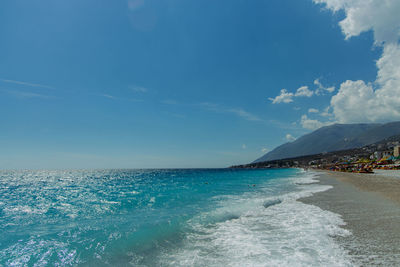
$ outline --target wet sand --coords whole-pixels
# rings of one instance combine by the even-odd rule
[[[321,184],[332,185],[334,188],[324,192],[318,193],[311,197],[302,199],[304,203],[312,204],[324,209],[340,214],[347,225],[344,227],[352,232],[352,235],[347,237],[337,237],[336,239],[347,249],[354,260],[355,265],[368,266],[400,266],[400,178],[379,175],[325,172],[320,172],[319,180]]]

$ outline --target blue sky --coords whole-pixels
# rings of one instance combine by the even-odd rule
[[[387,21],[369,22],[359,21],[348,14],[360,4],[360,0],[339,1],[323,0],[257,0],[253,1],[175,0],[156,1],[146,0],[113,1],[97,0],[39,0],[5,0],[0,2],[0,168],[126,168],[221,167],[250,162],[277,146],[321,126],[337,122],[347,123],[354,122],[386,121],[398,119],[400,112],[382,111],[383,116],[367,115],[348,102],[361,91],[373,105],[380,106],[378,90],[385,90],[387,80],[398,81],[396,74],[385,75],[385,66],[394,63],[385,61],[385,55],[397,54],[398,49],[397,27],[390,33],[380,34]],[[382,8],[379,19],[390,12]],[[361,28],[349,27],[349,20]],[[396,1],[388,1],[397,7]]]

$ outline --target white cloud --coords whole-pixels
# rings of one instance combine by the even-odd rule
[[[331,103],[335,117],[338,121],[344,123],[349,122],[353,122],[374,121],[375,117],[376,105],[374,97],[374,92],[371,84],[365,84],[365,82],[360,80],[356,81],[351,81],[349,80],[343,83],[342,83],[338,93],[331,98]],[[371,117],[371,112],[374,117]]]
[[[274,98],[269,98],[269,100],[271,100],[273,104],[282,103],[288,103],[293,102],[293,99],[292,99],[294,95],[293,93],[289,93],[286,89],[281,89],[280,94]]]
[[[266,153],[270,150],[267,148],[262,148],[261,151],[262,153]]]
[[[387,121],[396,120],[400,120],[400,47],[398,42],[400,35],[400,0],[312,0],[316,3],[324,3],[328,9],[333,11],[344,10],[346,17],[339,24],[344,34],[346,39],[356,36],[363,32],[372,30],[375,38],[375,44],[383,46],[383,52],[381,57],[376,63],[378,70],[377,76],[375,82],[366,82],[361,80],[355,81],[346,81],[341,84],[339,91],[331,100],[332,113],[334,114],[336,120],[343,123]]]
[[[303,86],[299,88],[298,88],[296,92],[296,93],[289,92],[285,89],[281,89],[280,94],[274,98],[267,98],[272,101],[273,104],[284,103],[289,103],[293,102],[293,98],[296,97],[311,97],[314,93],[313,91],[309,90],[308,86]]]
[[[331,106],[327,106],[320,115],[324,117],[330,117],[334,115],[329,111],[331,110]]]
[[[246,144],[242,144],[242,149],[247,149],[247,148]]]
[[[357,36],[366,31],[373,30],[375,41],[377,45],[385,43],[396,43],[400,36],[400,21],[399,17],[400,11],[400,1],[396,0],[312,0],[316,3],[325,4],[327,8],[335,12],[340,10],[344,10],[346,16],[339,24],[344,34],[346,39]]]
[[[335,89],[335,87],[327,87],[323,86],[319,79],[315,79],[317,80],[314,80],[314,84],[318,87],[317,88],[315,92],[318,95],[324,94],[324,92],[332,93]]]
[[[319,113],[319,110],[314,108],[311,108],[307,111],[310,113]]]
[[[295,93],[289,92],[285,89],[281,89],[280,94],[274,98],[267,98],[272,101],[273,104],[284,103],[289,103],[293,102],[293,98],[298,97],[312,97],[314,94],[319,95],[324,94],[324,92],[328,92],[331,93],[336,89],[333,87],[327,87],[323,86],[319,80],[320,79],[315,79],[314,84],[318,86],[315,92],[311,90],[310,90],[308,86],[301,86],[301,87],[297,89]]]
[[[307,86],[303,86],[299,88],[298,88],[295,94],[296,97],[310,97],[315,93],[307,88],[309,87]]]
[[[388,121],[400,119],[400,47],[396,44],[390,44],[385,46],[382,57],[377,61],[378,73],[375,83],[367,83],[363,81],[347,81],[341,84],[338,94],[332,97],[331,104],[335,116],[338,121],[343,123],[352,122],[365,122]]]
[[[294,141],[295,140],[297,139],[290,134],[286,134],[285,139],[290,142]]]
[[[328,125],[333,123],[331,122],[323,122],[313,119],[308,118],[308,116],[306,115],[302,115],[300,123],[301,124],[303,128],[310,130],[315,130],[322,127]]]

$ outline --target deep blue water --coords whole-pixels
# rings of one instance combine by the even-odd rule
[[[294,169],[274,170],[258,170],[202,169],[198,170],[85,170],[63,171],[0,171],[0,266],[67,266],[72,265],[95,266],[239,266],[301,265],[335,262],[337,257],[343,258],[342,265],[348,264],[346,253],[331,236],[348,234],[338,226],[343,223],[338,215],[296,201],[300,197],[329,188],[311,183],[315,174]]]

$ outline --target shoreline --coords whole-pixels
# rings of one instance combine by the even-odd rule
[[[324,209],[341,215],[346,224],[344,228],[350,231],[352,235],[345,237],[335,237],[336,240],[346,249],[356,265],[367,266],[375,266],[379,265],[390,266],[395,266],[400,264],[400,177],[397,178],[380,175],[345,173],[340,173],[324,171],[318,171],[318,179],[320,184],[334,187],[324,192],[317,193],[310,197],[305,198],[298,200],[304,203],[314,205]]]

